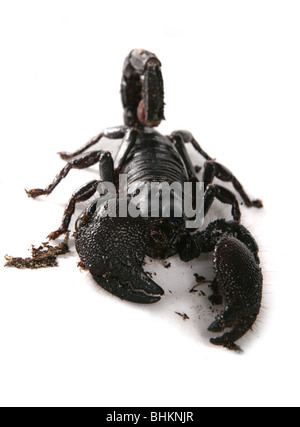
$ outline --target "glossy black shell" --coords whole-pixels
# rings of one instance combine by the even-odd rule
[[[173,143],[167,138],[152,128],[144,128],[140,133],[134,146],[129,154],[126,162],[121,171],[121,173],[127,174],[128,184],[129,185],[136,181],[161,182],[166,182],[170,183],[178,182],[183,183],[189,180],[185,167]]]

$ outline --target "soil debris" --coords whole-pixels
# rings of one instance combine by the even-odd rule
[[[187,320],[189,320],[190,319],[188,315],[184,313],[175,312],[176,314],[182,317],[184,321]]]
[[[36,248],[32,245],[31,251],[32,257],[23,258],[19,257],[5,256],[6,261],[5,267],[11,267],[19,269],[35,269],[51,267],[57,267],[58,265],[57,260],[56,260],[59,255],[63,255],[69,252],[68,239],[68,234],[63,243],[56,246],[52,246],[47,242]]]

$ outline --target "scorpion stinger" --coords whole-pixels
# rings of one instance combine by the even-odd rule
[[[156,55],[148,51],[136,49],[131,51],[125,60],[123,69],[123,73],[121,85],[121,93],[124,110],[124,120],[126,125],[133,126],[140,124],[150,127],[158,126],[164,118],[164,97],[163,80],[161,70],[161,64]]]

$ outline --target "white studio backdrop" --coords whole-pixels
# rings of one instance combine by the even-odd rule
[[[298,1],[154,1],[149,2],[133,1],[11,1],[0,2],[0,138],[1,142],[0,173],[1,220],[0,311],[0,406],[299,406],[299,363],[298,316],[300,291],[297,264],[299,233],[298,220],[298,161],[300,93],[299,23],[300,5]],[[173,256],[170,269],[166,269],[162,262],[148,260],[145,268],[166,291],[165,299],[153,306],[138,306],[120,301],[95,285],[88,273],[77,269],[78,258],[73,241],[70,255],[61,258],[59,268],[34,271],[21,271],[3,268],[4,255],[26,256],[31,244],[38,245],[59,226],[65,204],[75,189],[99,175],[97,166],[87,171],[72,171],[50,197],[33,201],[26,197],[24,188],[45,187],[64,165],[57,155],[58,150],[73,151],[106,127],[122,124],[122,111],[119,92],[123,60],[132,48],[144,48],[156,53],[161,61],[165,85],[166,120],[158,129],[167,135],[177,128],[190,130],[207,152],[233,171],[253,198],[263,198],[265,208],[259,211],[242,207],[242,221],[259,243],[265,280],[263,307],[255,326],[240,343],[245,351],[241,356],[211,345],[207,328],[214,319],[207,297],[211,291],[204,286],[205,296],[187,292],[195,283],[194,273],[213,278],[211,258],[206,256],[187,264]],[[208,220],[224,217],[230,219],[230,209],[216,202]],[[104,141],[102,147],[115,153],[118,142]],[[189,148],[194,163],[201,166],[204,160]],[[185,321],[174,312],[186,313],[191,319]]]

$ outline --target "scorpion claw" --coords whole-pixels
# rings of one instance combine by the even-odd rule
[[[215,333],[221,332],[223,331],[225,327],[224,320],[223,318],[220,318],[215,321],[208,327],[208,331]]]
[[[161,298],[160,296],[164,294],[163,290],[143,272],[138,273],[130,277],[130,280],[125,280],[120,277],[116,277],[112,276],[107,273],[100,275],[96,271],[91,271],[91,273],[96,282],[106,290],[119,298],[130,302],[148,304],[158,302]]]
[[[229,332],[225,333],[220,337],[210,339],[212,344],[221,345],[231,350],[240,351],[240,348],[234,342],[238,340],[251,328],[255,321],[260,310],[262,289],[262,275],[257,254],[252,252],[243,242],[233,237],[226,237],[221,238],[216,247],[214,258],[214,265],[216,273],[215,284],[224,298],[226,306],[225,312],[214,321],[208,329],[211,332],[216,333],[223,332],[225,328],[232,328]]]
[[[220,337],[210,339],[212,344],[222,346],[231,350],[237,350],[241,351],[240,347],[238,347],[235,343],[238,339],[242,337],[252,326],[256,319],[256,315],[250,315],[248,316],[244,316],[239,319],[233,327],[233,329],[229,332],[224,334]],[[209,330],[213,332],[222,332],[215,330],[213,331],[210,326]]]
[[[227,341],[222,338],[223,337],[219,337],[217,338],[212,338],[211,337],[210,342],[215,345],[222,346],[230,350],[242,353],[243,351],[240,346],[239,346],[233,342]]]
[[[138,303],[153,303],[159,301],[164,292],[143,270],[142,266],[145,256],[150,235],[147,225],[142,218],[97,217],[97,210],[92,220],[88,221],[87,219],[82,223],[76,234],[76,244],[78,252],[82,262],[86,266],[97,283],[110,293],[128,301]]]

